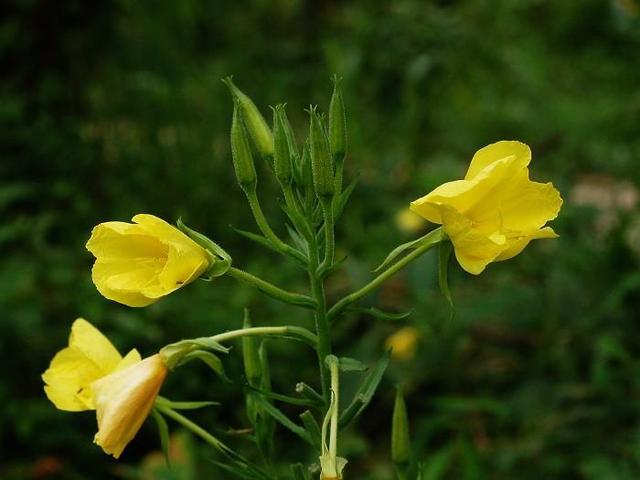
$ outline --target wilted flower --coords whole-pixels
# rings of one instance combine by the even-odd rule
[[[100,293],[107,298],[132,307],[142,307],[152,303],[198,278],[210,265],[210,258],[207,251],[182,232],[158,217],[146,214],[139,214],[132,218],[133,223],[111,221],[99,224],[93,230],[86,247],[96,258],[92,273],[92,279]]]
[[[99,430],[94,439],[95,443],[102,447],[105,452],[118,458],[126,446],[135,436],[147,417],[154,403],[168,371],[160,355],[156,354],[124,369],[102,378],[92,384],[92,388],[94,396]]]
[[[386,339],[385,346],[390,349],[392,357],[398,360],[404,361],[409,360],[414,357],[420,337],[419,331],[414,327],[407,326],[398,330]]]
[[[445,183],[427,195],[411,203],[411,209],[433,223],[442,224],[446,233],[453,243],[456,257],[462,268],[473,274],[480,274],[489,263],[509,259],[520,253],[531,240],[558,237],[552,228],[543,226],[556,217],[562,204],[560,194],[551,183],[542,184],[530,181],[528,166],[531,159],[531,151],[527,145],[514,141],[501,141],[480,149],[474,156],[464,179]]]
[[[96,409],[90,385],[95,381],[141,360],[140,355],[134,348],[123,358],[105,336],[86,320],[80,318],[73,323],[69,340],[69,346],[55,355],[49,367],[42,376],[45,385],[44,390],[50,401],[59,409],[69,411],[79,411]]]

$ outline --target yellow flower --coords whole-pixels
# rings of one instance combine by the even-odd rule
[[[409,208],[404,208],[395,214],[395,222],[398,229],[405,233],[414,234],[420,231],[425,227],[426,223],[424,219],[416,214]]]
[[[69,411],[79,411],[96,409],[90,385],[95,381],[107,375],[140,361],[141,357],[134,348],[123,358],[105,336],[87,321],[80,318],[73,323],[69,340],[69,346],[56,354],[42,377],[45,384],[44,390],[50,401],[59,409]]]
[[[480,274],[489,263],[509,259],[520,253],[531,240],[558,237],[551,227],[544,227],[545,223],[556,217],[562,204],[560,194],[551,183],[542,184],[530,181],[528,166],[531,159],[531,151],[527,145],[514,141],[500,141],[480,149],[474,156],[464,179],[446,183],[438,187],[427,195],[411,203],[411,209],[433,223],[442,224],[446,233],[453,243],[457,260],[466,271],[473,274]]]
[[[108,222],[97,225],[93,230],[86,247],[96,258],[92,273],[92,279],[98,290],[104,297],[132,307],[146,306],[198,278],[210,265],[209,254],[189,237],[163,220],[152,215],[140,214],[132,218],[134,224],[122,222]]]
[[[414,327],[403,327],[388,337],[385,343],[386,347],[391,349],[391,354],[395,359],[403,361],[409,360],[414,357],[420,337],[418,330]]]
[[[92,384],[92,388],[95,400],[98,425],[99,430],[94,439],[95,443],[102,447],[105,452],[118,458],[126,446],[135,436],[147,417],[153,405],[168,372],[167,368],[160,356],[156,354],[124,369],[102,378]]]

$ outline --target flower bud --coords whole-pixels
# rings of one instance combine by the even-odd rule
[[[231,148],[234,167],[238,182],[243,189],[255,189],[257,181],[257,177],[251,150],[247,139],[246,130],[240,112],[241,108],[238,101],[235,101],[231,128]]]
[[[279,104],[273,110],[274,140],[274,168],[276,177],[283,186],[290,185],[292,178],[292,162],[289,141],[287,137],[287,130],[285,124],[284,104]]]
[[[342,92],[341,83],[342,79],[334,75],[333,80],[334,87],[329,109],[329,137],[331,152],[336,162],[342,162],[346,154],[347,146],[347,137],[346,116]]]
[[[318,197],[331,197],[334,193],[333,161],[330,152],[328,139],[324,127],[315,107],[313,107],[309,110],[310,118],[310,131],[309,138],[313,183]]]
[[[393,462],[397,464],[404,464],[409,462],[410,458],[410,448],[409,425],[408,417],[405,402],[402,394],[400,388],[398,388],[396,394],[392,420],[391,447],[391,457]]]
[[[272,133],[264,118],[252,100],[234,85],[231,77],[227,77],[222,81],[227,85],[244,121],[246,127],[253,140],[257,150],[264,158],[272,158],[274,150]]]

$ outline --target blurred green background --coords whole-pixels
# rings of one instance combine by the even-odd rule
[[[82,315],[103,330],[123,353],[135,345],[146,355],[175,339],[213,333],[240,326],[243,306],[251,306],[256,324],[310,323],[310,319],[226,278],[194,284],[146,309],[132,309],[102,299],[90,281],[91,257],[83,247],[94,224],[108,220],[126,220],[143,211],[174,221],[181,214],[188,224],[212,236],[232,254],[237,265],[296,291],[306,288],[300,271],[236,235],[228,225],[254,230],[247,206],[234,180],[228,142],[231,102],[220,78],[230,74],[267,115],[269,106],[283,101],[301,139],[306,129],[305,107],[312,103],[327,109],[333,72],[342,75],[350,121],[347,175],[360,181],[338,229],[339,252],[349,256],[344,269],[330,278],[327,295],[333,300],[362,283],[391,248],[421,234],[397,217],[410,202],[441,183],[461,177],[475,149],[500,139],[520,139],[533,147],[532,177],[556,183],[566,202],[555,225],[559,240],[536,242],[515,260],[490,266],[480,277],[471,277],[452,264],[451,281],[457,317],[449,323],[447,306],[437,290],[435,254],[426,255],[365,302],[394,310],[415,309],[410,319],[394,324],[351,315],[335,326],[336,352],[372,362],[382,353],[386,337],[407,324],[416,327],[421,338],[413,359],[393,363],[371,408],[344,436],[340,452],[349,458],[347,479],[392,479],[388,435],[395,383],[405,385],[416,458],[426,462],[427,479],[638,479],[640,473],[640,5],[636,0],[381,1],[156,1],[6,0],[1,18],[0,159],[0,479],[91,479],[114,478],[173,479],[228,478],[209,461],[216,456],[185,435],[176,436],[175,469],[163,470],[155,427],[150,421],[117,463],[92,444],[95,415],[59,412],[46,400],[39,377],[56,351],[64,346],[72,320]],[[227,433],[247,426],[240,389],[223,383],[200,366],[188,366],[162,390],[174,399],[215,399],[223,404],[192,416],[233,444],[248,447]],[[297,380],[315,381],[314,355],[301,346],[275,340],[270,347],[275,389],[290,395]],[[261,164],[260,195],[279,232],[285,233],[275,184]],[[294,437],[280,428],[277,454],[282,461],[313,461],[313,455]],[[226,360],[231,377],[242,375],[237,348]]]

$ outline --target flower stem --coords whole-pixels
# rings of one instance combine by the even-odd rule
[[[315,300],[305,295],[289,292],[243,270],[234,267],[230,267],[227,274],[241,281],[251,285],[257,288],[264,293],[278,300],[291,304],[300,306],[311,309],[315,308],[316,304]]]
[[[323,280],[318,270],[319,262],[318,247],[315,238],[311,238],[309,248],[309,264],[308,269],[311,294],[316,304],[314,318],[317,337],[317,353],[322,389],[322,393],[325,403],[329,405],[330,399],[330,382],[328,369],[325,363],[325,358],[331,354],[331,349],[330,328],[327,316],[326,301]]]
[[[321,272],[324,272],[332,266],[334,258],[335,245],[334,224],[334,220],[332,204],[332,197],[326,198],[323,197],[320,201],[323,213],[324,220],[325,254],[324,259],[320,268]]]
[[[304,265],[307,261],[305,255],[296,249],[287,244],[280,239],[271,228],[261,208],[255,189],[245,189],[244,191],[256,223],[264,235],[274,246],[277,250],[292,257]]]
[[[219,343],[247,336],[287,335],[296,337],[314,347],[317,345],[317,337],[310,331],[302,327],[292,326],[287,326],[255,327],[233,330],[225,332],[209,337],[210,339]]]
[[[439,228],[432,232],[433,236],[431,242],[426,242],[398,261],[367,284],[358,290],[344,297],[334,305],[327,313],[327,318],[331,320],[348,306],[371,292],[378,287],[385,281],[416,259],[443,240],[444,231]]]
[[[229,454],[232,450],[219,440],[197,424],[175,411],[167,407],[157,405],[156,407],[161,413],[174,420],[191,432],[199,437],[219,451],[225,454]]]

